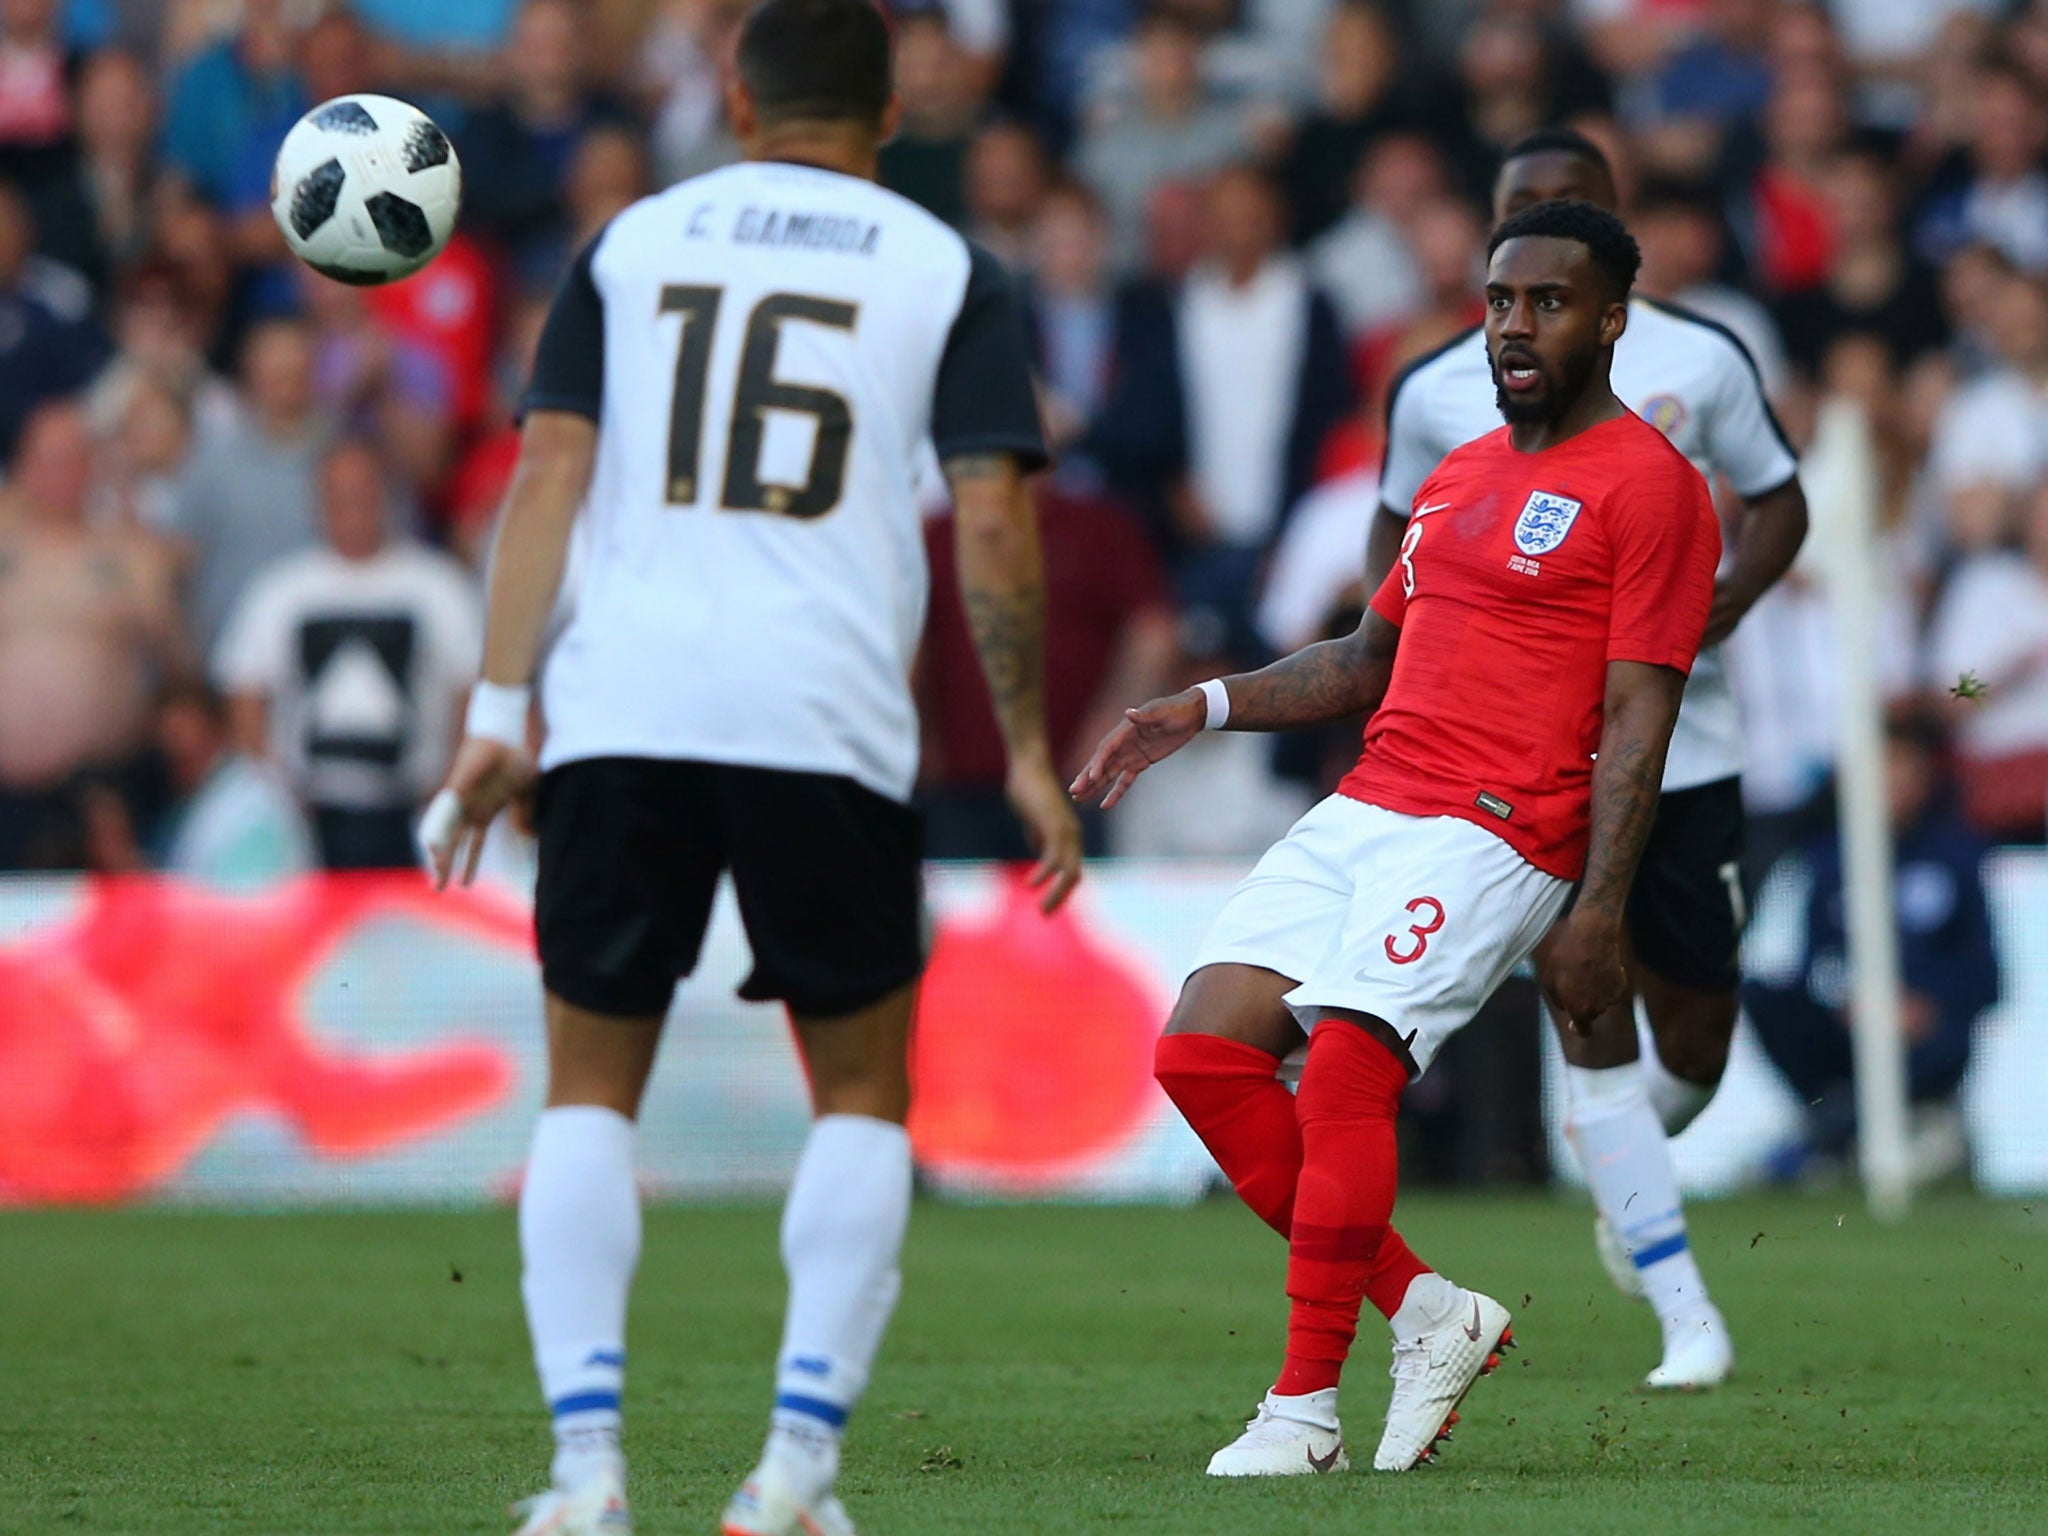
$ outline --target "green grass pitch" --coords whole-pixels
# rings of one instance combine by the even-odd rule
[[[1540,1198],[1419,1198],[1403,1203],[1402,1226],[1424,1257],[1509,1302],[1524,1348],[1474,1392],[1442,1465],[1417,1472],[1221,1485],[1200,1474],[1270,1382],[1282,1329],[1281,1245],[1229,1201],[1183,1210],[919,1207],[913,1226],[904,1301],[848,1453],[842,1488],[866,1536],[1113,1533],[1236,1536],[1319,1530],[1489,1536],[1763,1532],[2048,1533],[2048,1208],[1939,1199],[1897,1229],[1874,1228],[1847,1193],[1835,1198],[1702,1204],[1693,1238],[1737,1335],[1739,1378],[1710,1396],[1648,1400],[1632,1384],[1655,1359],[1653,1322],[1610,1290],[1592,1255],[1585,1209]],[[537,1488],[547,1449],[519,1316],[512,1216],[493,1213],[206,1216],[170,1213],[10,1213],[0,1229],[0,1532],[506,1535],[505,1502]],[[781,1305],[772,1211],[652,1210],[632,1323],[627,1433],[644,1536],[705,1532],[758,1448]],[[1370,1320],[1345,1391],[1354,1448],[1369,1458],[1386,1392],[1384,1333]]]

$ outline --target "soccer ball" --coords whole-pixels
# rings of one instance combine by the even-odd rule
[[[443,249],[452,234],[460,202],[461,168],[448,137],[428,116],[405,102],[372,93],[338,97],[311,110],[287,133],[273,166],[271,212],[293,253],[318,273],[352,285],[377,285],[405,277],[425,266]]]

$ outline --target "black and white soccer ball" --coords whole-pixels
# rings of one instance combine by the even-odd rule
[[[271,209],[292,253],[322,275],[353,285],[376,285],[403,278],[425,266],[446,246],[456,224],[461,194],[461,167],[448,137],[425,113],[402,101],[372,93],[337,97],[308,112],[286,135],[273,167]]]

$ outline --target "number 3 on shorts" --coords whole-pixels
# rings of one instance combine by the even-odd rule
[[[1412,924],[1406,931],[1413,940],[1412,946],[1397,946],[1396,937],[1390,934],[1383,941],[1386,955],[1391,962],[1397,965],[1410,964],[1421,958],[1427,950],[1429,937],[1442,928],[1446,919],[1443,905],[1433,897],[1421,896],[1406,903],[1406,909],[1412,916],[1428,912],[1427,920]]]

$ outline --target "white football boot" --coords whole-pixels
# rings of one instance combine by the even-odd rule
[[[1394,1342],[1391,1374],[1394,1384],[1385,1431],[1373,1462],[1377,1471],[1405,1471],[1436,1458],[1436,1445],[1449,1438],[1458,1417],[1456,1409],[1476,1381],[1499,1366],[1501,1350],[1514,1347],[1510,1314],[1497,1300],[1468,1290],[1459,1310],[1449,1322],[1414,1337]]]
[[[554,1489],[515,1505],[512,1514],[523,1519],[514,1536],[632,1536],[632,1523],[625,1496],[625,1469],[622,1464],[600,1472],[570,1490]]]
[[[802,1493],[772,1460],[764,1460],[729,1501],[721,1519],[721,1536],[856,1536],[854,1525],[838,1498],[829,1489],[820,1497],[807,1501]]]
[[[1349,1465],[1336,1412],[1337,1389],[1331,1388],[1298,1396],[1281,1396],[1269,1391],[1239,1438],[1213,1455],[1206,1470],[1209,1476],[1231,1477],[1307,1475],[1348,1470]]]
[[[1695,1317],[1680,1326],[1667,1338],[1663,1362],[1644,1379],[1645,1387],[1663,1391],[1697,1391],[1719,1386],[1729,1377],[1733,1366],[1733,1348],[1727,1325],[1718,1310],[1709,1305]]]
[[[1636,1300],[1647,1300],[1646,1288],[1625,1244],[1603,1214],[1596,1214],[1595,1235],[1596,1250],[1602,1265],[1618,1291],[1626,1297]]]

